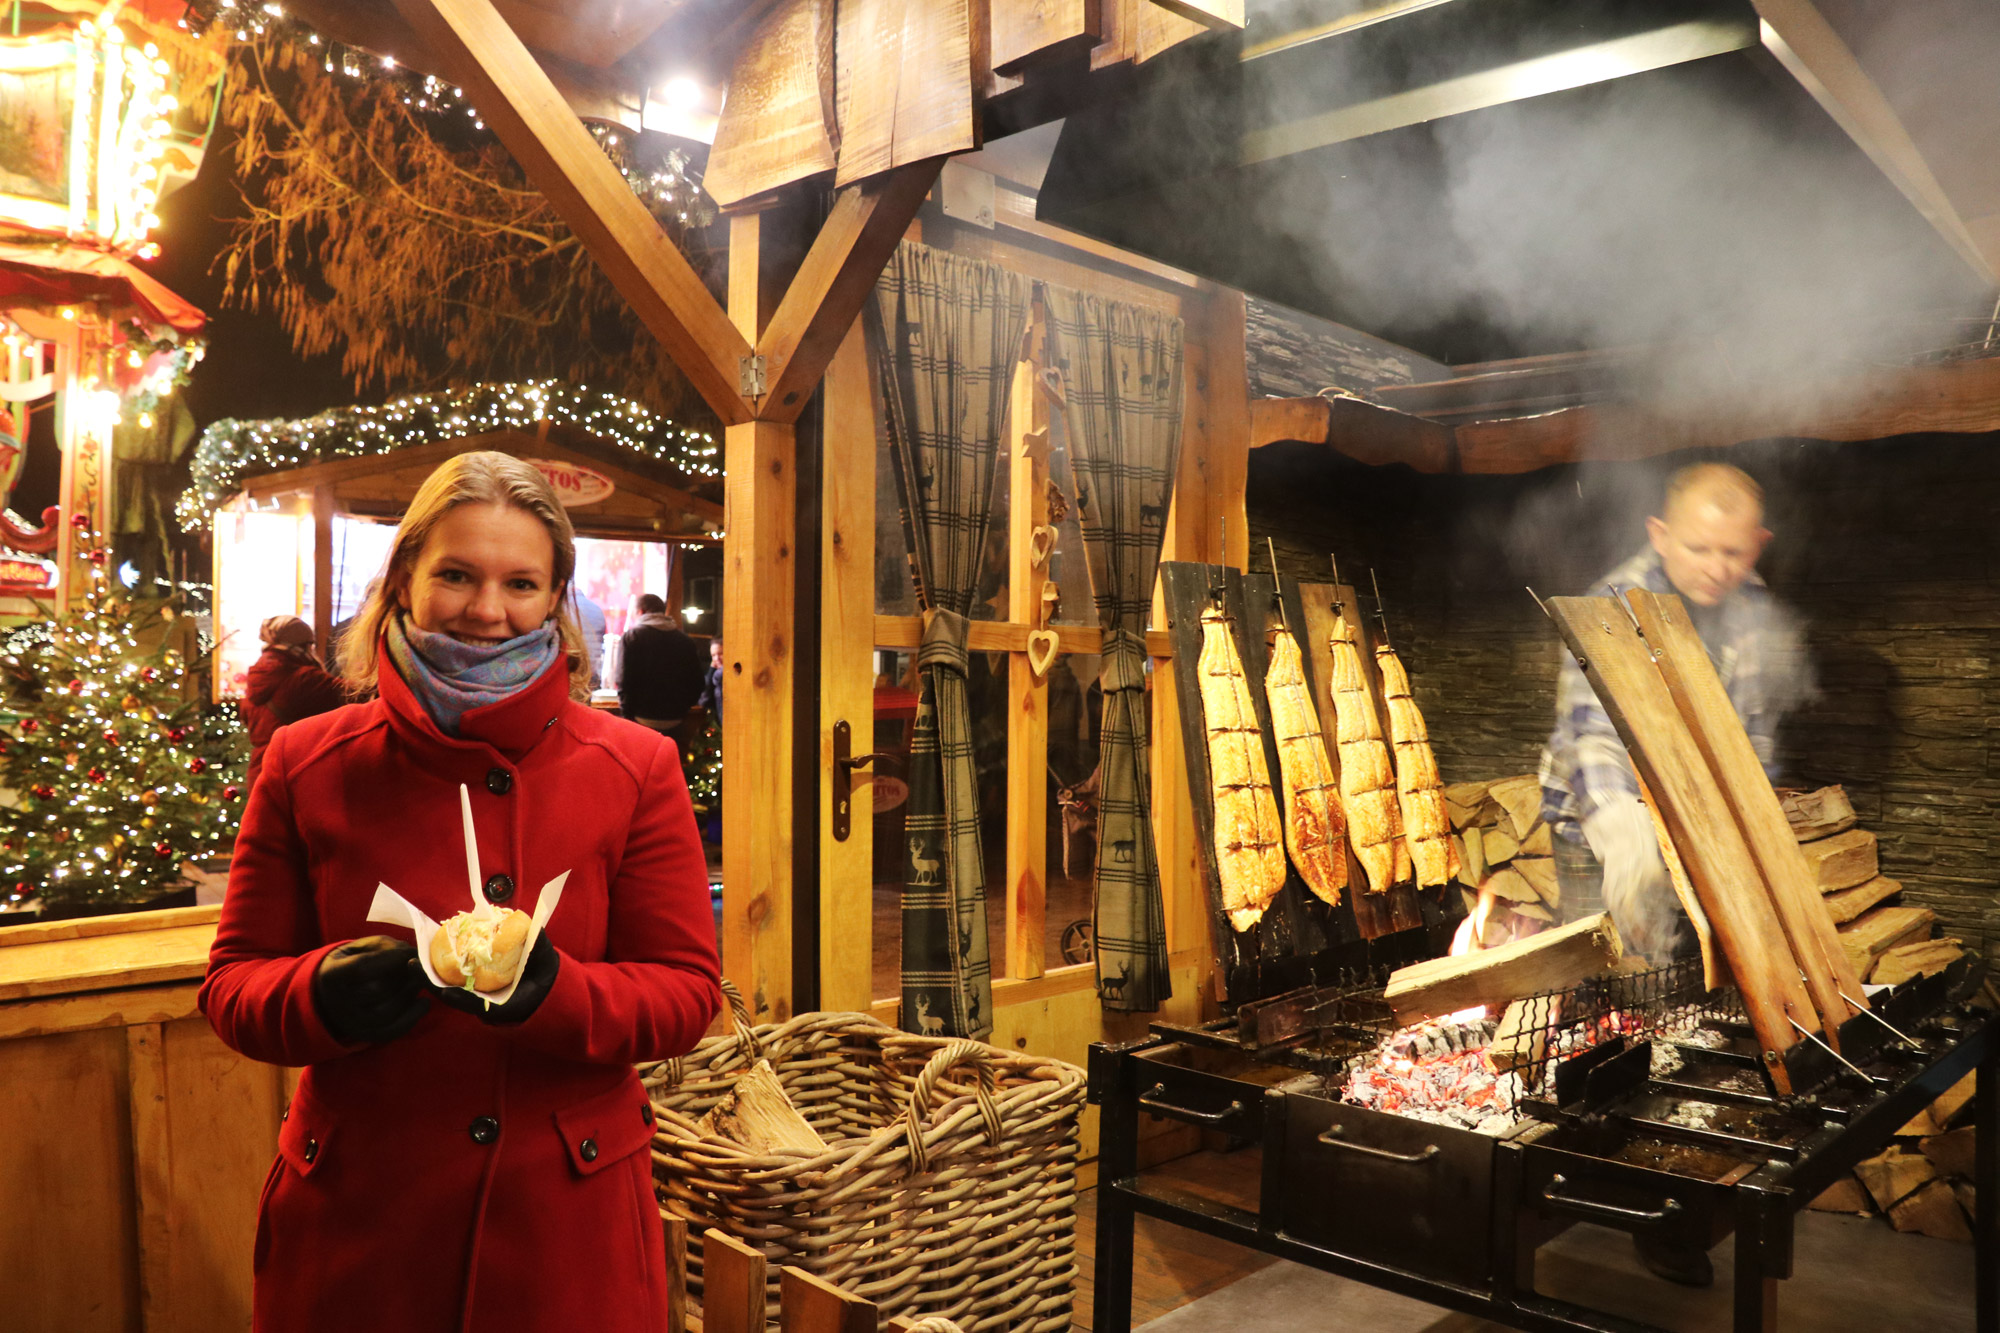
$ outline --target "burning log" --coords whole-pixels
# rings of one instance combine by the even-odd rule
[[[1525,1065],[1540,1066],[1546,1058],[1546,1043],[1549,1026],[1557,1015],[1554,1000],[1541,1004],[1516,999],[1507,1005],[1488,1049],[1488,1058],[1498,1071],[1509,1072]]]
[[[1517,998],[1550,990],[1566,989],[1617,964],[1623,951],[1609,915],[1602,914],[1498,948],[1421,962],[1399,970],[1390,977],[1384,996],[1400,1022],[1482,1006],[1502,1006]]]

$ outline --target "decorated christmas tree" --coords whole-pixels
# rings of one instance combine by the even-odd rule
[[[12,634],[0,656],[7,692],[3,707],[15,720],[0,738],[0,897],[40,896],[45,910],[70,911],[142,901],[180,883],[182,862],[228,849],[241,813],[244,738],[233,711],[204,710],[198,688],[198,645],[179,599],[128,599],[105,578],[101,547],[88,554],[95,567],[87,597],[62,620],[49,619]]]

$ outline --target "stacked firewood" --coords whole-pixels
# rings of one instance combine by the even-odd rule
[[[1975,1152],[1974,1099],[1975,1075],[1970,1073],[1901,1129],[1894,1144],[1882,1154],[1858,1164],[1853,1173],[1832,1185],[1809,1205],[1813,1210],[1883,1215],[1897,1230],[1952,1240],[1971,1239],[1970,1217],[1975,1216],[1975,1193],[1972,1181]]]
[[[1876,984],[1895,984],[1944,970],[1965,951],[1957,938],[1931,938],[1936,918],[1932,909],[1900,904],[1901,883],[1880,873],[1876,835],[1857,826],[1858,818],[1843,788],[1837,785],[1810,791],[1780,791],[1780,800],[1848,956],[1862,980]]]
[[[1562,919],[1560,894],[1553,860],[1550,828],[1540,820],[1541,792],[1537,775],[1528,774],[1491,781],[1449,784],[1442,789],[1458,852],[1458,882],[1465,898],[1475,947],[1489,948],[1531,935]]]

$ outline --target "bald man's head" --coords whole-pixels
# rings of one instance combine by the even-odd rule
[[[1771,534],[1763,526],[1762,490],[1755,481],[1739,469],[1724,464],[1700,464],[1681,469],[1669,481],[1661,514],[1646,520],[1649,538],[1676,590],[1689,601],[1702,606],[1716,606],[1736,590],[1750,574]]]

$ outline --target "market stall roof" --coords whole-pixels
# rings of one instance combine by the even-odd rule
[[[1789,296],[1806,326],[1814,297],[1858,293],[1843,311],[1865,321],[1889,303],[1950,305],[1992,286],[2000,261],[2000,125],[2000,8],[1981,0],[1887,7],[1850,0],[1409,0],[1360,8],[1349,0],[1252,1],[1245,31],[1186,47],[1136,71],[1134,95],[1080,109],[1067,120],[1040,195],[1038,217],[1242,289],[1371,332],[1452,364],[1655,340],[1725,323],[1748,294],[1781,319]]]
[[[326,487],[331,490],[336,511],[359,517],[397,519],[404,513],[422,482],[447,458],[477,450],[494,450],[545,465],[544,472],[578,471],[610,482],[611,489],[600,498],[564,499],[574,528],[582,536],[641,540],[702,542],[715,541],[723,525],[723,506],[625,467],[604,461],[600,453],[575,447],[589,436],[575,428],[549,424],[544,433],[506,430],[445,440],[378,455],[340,459],[252,477],[244,481],[241,493],[252,500]]]
[[[30,245],[0,241],[0,302],[27,301],[50,306],[99,301],[130,309],[149,323],[167,325],[183,333],[197,333],[207,321],[201,310],[129,262],[109,253],[66,246]]]

